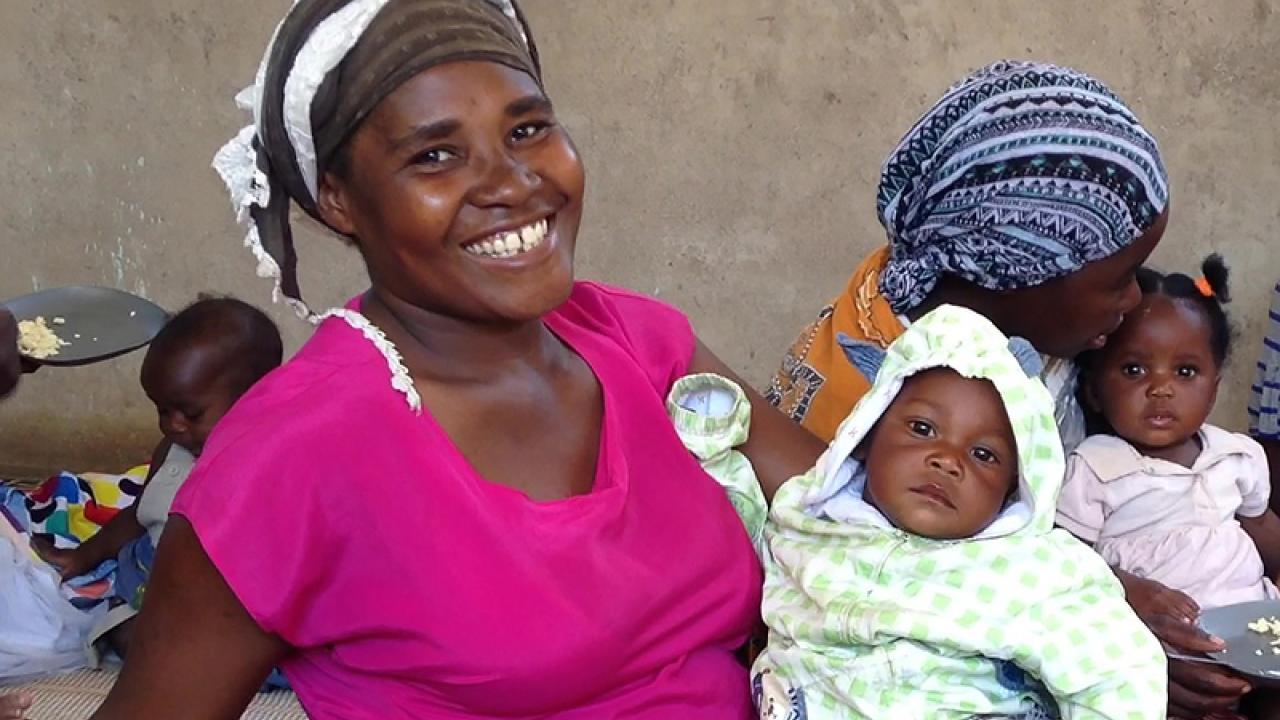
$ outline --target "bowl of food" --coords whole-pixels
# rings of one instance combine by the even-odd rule
[[[1210,656],[1248,678],[1253,684],[1271,687],[1280,687],[1280,600],[1264,600],[1220,607],[1203,611],[1198,624],[1203,630],[1224,640],[1227,649]]]
[[[69,286],[49,289],[2,302],[18,321],[20,354],[29,361],[45,365],[83,365],[115,357],[143,347],[151,341],[168,320],[168,313],[146,299],[117,289],[91,286]]]

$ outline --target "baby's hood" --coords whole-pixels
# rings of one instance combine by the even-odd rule
[[[1016,441],[1019,464],[1019,486],[1017,496],[988,528],[975,537],[980,539],[1028,533],[1041,534],[1051,531],[1065,467],[1062,447],[1055,421],[1053,399],[1038,377],[1042,364],[1037,353],[1026,340],[1006,338],[986,317],[962,307],[942,305],[915,322],[886,350],[841,336],[840,341],[850,360],[874,383],[839,428],[833,442],[817,464],[817,482],[807,487],[797,501],[810,516],[835,515],[857,518],[880,514],[860,499],[865,476],[852,454],[899,393],[906,379],[929,368],[948,367],[966,377],[987,379],[996,387],[1008,414]]]

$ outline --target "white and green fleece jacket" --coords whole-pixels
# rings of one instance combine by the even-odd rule
[[[1033,714],[1046,689],[1065,720],[1162,720],[1166,705],[1166,661],[1161,646],[1126,605],[1121,586],[1097,553],[1053,525],[1065,464],[1048,391],[1018,360],[1035,356],[1024,341],[1009,342],[986,318],[965,309],[943,305],[912,325],[881,357],[862,345],[845,347],[852,361],[876,379],[812,470],[783,484],[769,510],[747,459],[731,449],[746,440],[750,410],[741,389],[726,379],[707,375],[685,377],[673,388],[668,405],[683,440],[727,491],[761,553],[766,573],[762,614],[769,628],[768,646],[755,663],[753,673],[776,717],[952,719]],[[1018,445],[1019,491],[1001,515],[976,537],[957,541],[930,540],[901,531],[861,498],[866,474],[852,455],[911,375],[934,367],[948,367],[965,376],[990,380],[1004,401]]]

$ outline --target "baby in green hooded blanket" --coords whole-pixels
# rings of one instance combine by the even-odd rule
[[[942,306],[919,320],[886,351],[850,342],[845,352],[874,382],[812,470],[783,484],[769,508],[746,458],[732,449],[748,436],[749,406],[740,388],[718,375],[690,375],[675,384],[667,404],[681,437],[728,493],[761,555],[766,574],[762,614],[769,628],[768,646],[755,661],[752,674],[761,718],[796,720],[834,718],[1063,718],[1067,720],[1160,720],[1166,709],[1166,662],[1161,646],[1129,608],[1114,574],[1092,550],[1053,525],[1064,469],[1063,451],[1054,420],[1052,398],[1037,377],[1039,359],[1027,342],[1007,339],[984,317],[960,307]]]

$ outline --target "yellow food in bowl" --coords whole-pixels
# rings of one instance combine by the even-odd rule
[[[43,359],[58,355],[61,347],[71,344],[60,339],[57,335],[48,325],[41,315],[32,320],[23,320],[18,323],[19,336],[18,341],[19,352],[23,355],[35,359]]]

